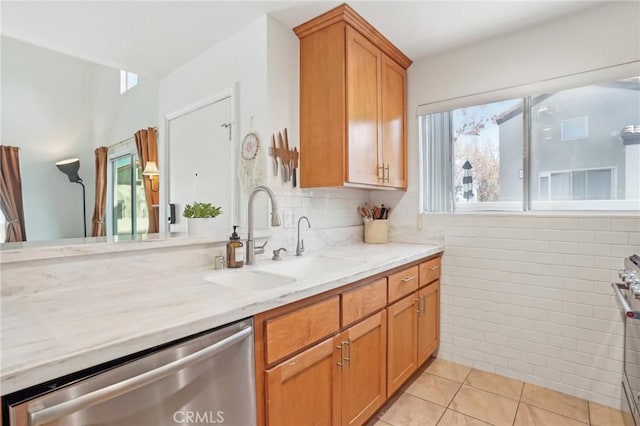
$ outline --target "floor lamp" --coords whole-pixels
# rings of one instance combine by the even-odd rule
[[[78,158],[73,158],[71,159],[63,160],[56,163],[57,168],[66,175],[71,183],[79,183],[82,187],[83,202],[82,209],[84,235],[85,239],[87,237],[86,216],[86,208],[85,187],[82,180],[79,176],[78,173],[80,165],[80,162]]]

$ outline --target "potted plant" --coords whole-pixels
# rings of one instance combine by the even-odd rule
[[[190,235],[213,235],[215,232],[215,224],[213,219],[222,213],[221,207],[214,206],[210,203],[205,203],[195,202],[192,204],[186,204],[183,211],[183,215],[187,220],[187,233]]]

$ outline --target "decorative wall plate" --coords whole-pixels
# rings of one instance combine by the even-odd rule
[[[255,133],[248,133],[244,138],[242,142],[241,149],[241,155],[243,159],[249,161],[253,160],[257,157],[259,149],[259,141]]]

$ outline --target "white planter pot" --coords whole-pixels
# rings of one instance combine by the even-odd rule
[[[215,234],[215,218],[187,218],[186,222],[187,226],[187,234],[190,236],[211,236]]]

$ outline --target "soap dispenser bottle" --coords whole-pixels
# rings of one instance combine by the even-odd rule
[[[244,257],[243,244],[240,239],[236,231],[237,226],[233,226],[233,232],[227,245],[227,268],[241,268],[244,264]]]

